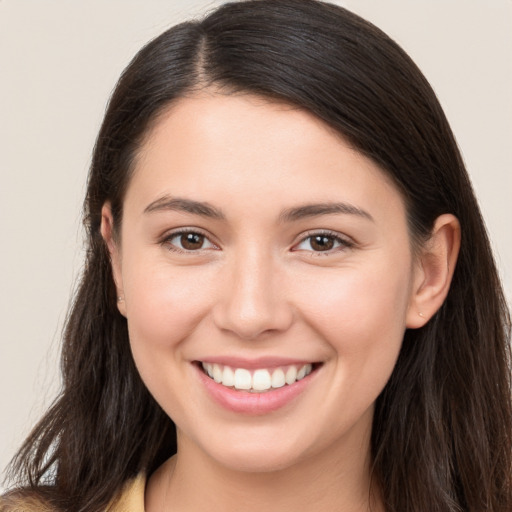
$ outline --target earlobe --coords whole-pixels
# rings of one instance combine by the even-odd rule
[[[418,259],[410,302],[405,325],[409,328],[419,328],[426,324],[442,305],[448,293],[456,264],[460,246],[461,233],[459,220],[453,214],[444,214],[436,219],[431,236],[422,249]]]
[[[114,223],[110,203],[108,202],[103,205],[102,210],[101,224],[100,231],[109,253],[112,267],[112,273],[116,287],[118,296],[117,305],[118,309],[123,316],[126,316],[123,285],[122,281],[121,262],[119,246],[114,237]],[[118,298],[124,298],[121,300]]]

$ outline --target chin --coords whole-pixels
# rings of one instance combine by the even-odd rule
[[[238,435],[227,435],[225,439],[214,439],[213,436],[206,440],[207,444],[198,447],[201,451],[205,452],[218,464],[232,471],[251,473],[270,473],[290,468],[299,463],[311,453],[315,451],[308,441],[300,436],[293,440],[289,435],[281,436],[276,432],[267,435],[252,428],[251,430]]]
[[[231,471],[246,473],[272,473],[287,469],[292,467],[300,461],[300,457],[297,457],[297,454],[283,453],[279,451],[266,449],[265,450],[255,449],[250,449],[246,448],[242,450],[230,450],[220,454],[211,454],[219,464]]]

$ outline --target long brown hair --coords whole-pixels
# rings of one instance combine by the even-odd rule
[[[411,238],[420,242],[428,237],[436,217],[447,212],[459,217],[462,229],[462,244],[449,295],[439,311],[424,328],[406,331],[396,368],[376,404],[372,435],[373,477],[379,481],[387,512],[510,512],[512,508],[512,426],[510,349],[510,319],[477,202],[450,127],[428,82],[401,48],[377,28],[341,7],[313,0],[248,0],[224,5],[200,21],[184,23],[171,28],[142,49],[126,69],[113,93],[95,146],[84,209],[88,239],[86,265],[67,320],[62,355],[63,391],[22,447],[11,468],[20,485],[37,493],[56,509],[93,512],[102,510],[126,481],[140,472],[150,473],[176,450],[175,426],[144,387],[131,357],[125,318],[118,313],[108,252],[100,234],[101,207],[109,200],[117,229],[122,221],[123,198],[133,171],[134,156],[150,127],[169,104],[196,89],[212,85],[226,93],[244,91],[274,98],[306,109],[338,131],[363,154],[375,161],[394,181],[406,201]]]

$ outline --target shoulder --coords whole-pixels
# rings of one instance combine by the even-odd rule
[[[34,491],[18,490],[14,490],[4,495],[0,496],[0,512],[52,512],[52,508],[40,497]]]
[[[55,512],[55,508],[48,504],[36,491],[20,489],[11,491],[4,495],[0,496],[0,512]],[[146,478],[144,474],[140,474],[139,476],[126,482],[119,494],[113,499],[107,508],[107,512],[144,512],[144,496],[145,492]]]

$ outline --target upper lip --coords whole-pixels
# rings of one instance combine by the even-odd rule
[[[209,363],[216,364],[238,368],[252,369],[265,368],[274,368],[293,365],[301,366],[307,364],[314,364],[315,360],[305,359],[300,359],[288,357],[264,356],[249,359],[247,358],[232,356],[215,356],[211,357],[207,357],[197,360],[202,363]]]

